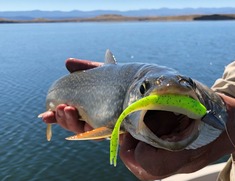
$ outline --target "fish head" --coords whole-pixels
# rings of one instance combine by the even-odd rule
[[[184,149],[194,149],[204,145],[212,141],[222,132],[209,125],[209,130],[213,132],[216,136],[206,136],[211,138],[206,139],[206,141],[202,142],[203,136],[204,132],[208,131],[208,127],[204,128],[206,124],[202,122],[200,117],[196,117],[186,110],[182,110],[181,108],[155,106],[157,107],[150,110],[142,110],[134,112],[127,117],[123,124],[126,130],[135,138],[158,148],[162,148],[167,150],[176,151]],[[199,83],[189,77],[181,75],[175,70],[157,66],[158,67],[148,67],[144,74],[137,73],[137,78],[132,83],[127,93],[124,108],[126,108],[134,102],[144,97],[151,95],[175,95],[186,96],[202,103],[206,108],[210,109],[212,104],[204,100],[210,98],[209,94],[213,94],[208,89],[198,87]],[[208,97],[204,97],[206,93]]]
[[[127,106],[139,99],[147,96],[152,94],[156,94],[160,95],[165,94],[170,94],[187,95],[194,98],[194,99],[198,100],[198,97],[196,89],[196,85],[193,79],[190,78],[179,74],[178,72],[172,69],[162,66],[157,66],[149,65],[151,66],[144,68],[148,70],[140,70],[140,74],[138,71],[134,80],[131,84],[128,91],[127,92],[125,101],[124,105]]]

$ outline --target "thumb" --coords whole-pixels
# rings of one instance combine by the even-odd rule
[[[94,68],[102,65],[104,63],[90,61],[88,60],[84,60],[72,58],[68,58],[70,59],[67,59],[65,63],[66,67],[70,73],[77,71],[80,71]]]

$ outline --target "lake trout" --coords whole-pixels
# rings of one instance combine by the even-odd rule
[[[113,55],[108,49],[105,56],[105,63],[103,66],[83,71],[78,71],[65,76],[59,79],[50,87],[46,100],[46,104],[47,110],[55,110],[56,106],[63,103],[77,108],[81,119],[86,122],[94,128],[94,130],[67,138],[69,140],[84,140],[105,138],[109,138],[119,117],[123,111],[137,101],[146,97],[154,95],[162,97],[167,96],[164,100],[164,106],[154,106],[150,109],[145,109],[136,111],[126,116],[120,128],[120,133],[129,132],[133,137],[154,147],[174,151],[185,149],[195,149],[210,143],[216,139],[226,128],[226,124],[228,117],[225,104],[221,98],[209,88],[201,83],[186,76],[179,74],[176,70],[166,67],[153,64],[137,63],[117,64]],[[203,105],[206,109],[205,115],[198,117],[193,116],[190,110],[186,110],[189,98]],[[186,108],[179,106],[172,101],[173,95],[180,102],[185,99]],[[49,139],[51,134],[49,125],[48,131]]]

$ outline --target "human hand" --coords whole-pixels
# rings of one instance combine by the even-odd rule
[[[234,148],[225,132],[220,135],[220,137],[213,142],[203,147],[193,150],[185,150],[174,152],[156,148],[135,139],[130,134],[126,134],[121,137],[121,141],[120,156],[122,160],[132,173],[142,180],[148,180],[161,179],[177,173],[191,173],[204,167],[226,154],[233,152]],[[44,122],[49,123],[57,123],[64,128],[77,133],[81,133],[92,129],[88,124],[83,121],[79,120],[79,115],[76,109],[70,106],[64,105],[63,104],[58,106],[54,112],[48,112],[44,113],[43,118]],[[227,124],[229,136],[235,141],[235,104],[235,99],[229,97],[224,95],[221,95],[227,105],[229,116],[229,120]],[[69,59],[66,64],[66,66],[70,72],[92,68],[101,65],[100,63],[87,61],[83,60]],[[222,148],[224,149],[217,149]]]
[[[137,177],[142,180],[149,180],[160,179],[165,178],[174,174],[181,173],[190,173],[198,170],[206,166],[212,162],[215,161],[222,156],[233,152],[234,148],[227,136],[226,132],[223,132],[220,137],[213,142],[203,147],[193,150],[185,150],[174,152],[161,149],[155,148],[143,142],[139,141],[135,139],[129,134],[122,135],[120,139],[121,144],[120,151],[120,156],[122,160],[129,170]],[[46,120],[47,123],[56,122],[63,127],[71,131],[78,132],[83,132],[92,129],[89,125],[79,120],[79,116],[76,109],[72,107],[64,105],[59,105],[57,109],[56,113],[48,116]],[[235,132],[232,130],[235,130],[235,99],[224,95],[221,95],[227,105],[229,116],[229,120],[227,125],[228,129],[228,133],[235,143]],[[64,114],[59,115],[61,110]],[[217,149],[222,148],[224,149]]]
[[[229,116],[229,120],[227,124],[228,133],[231,138],[233,143],[231,141],[228,137],[227,133],[223,132],[215,141],[203,147],[193,150],[185,150],[174,152],[161,149],[155,148],[147,144],[140,141],[134,139],[131,135],[127,134],[122,138],[122,142],[120,150],[120,156],[122,160],[132,173],[136,175],[139,179],[144,180],[148,180],[161,179],[169,176],[174,174],[183,173],[190,173],[198,170],[202,168],[215,161],[221,157],[227,154],[234,152],[235,148],[233,144],[235,143],[235,99],[224,95],[220,95],[223,99],[227,106]]]

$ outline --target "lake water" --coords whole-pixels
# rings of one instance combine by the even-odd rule
[[[116,169],[109,165],[109,142],[73,142],[65,141],[64,138],[73,134],[57,126],[53,127],[54,135],[51,142],[47,142],[45,136],[46,125],[36,116],[45,110],[45,97],[49,86],[54,80],[67,73],[64,63],[66,58],[73,57],[98,61],[103,61],[105,51],[108,47],[115,55],[119,62],[142,62],[155,63],[171,67],[204,83],[209,86],[222,75],[225,66],[235,58],[235,21],[221,21],[209,22],[167,22],[135,23],[71,23],[49,24],[0,24],[0,31],[0,106],[0,139],[1,143],[0,154],[0,181],[12,181],[16,180],[25,181],[53,180],[62,181],[66,180],[73,181],[78,180],[85,181],[100,180],[104,181],[109,180],[137,180],[125,167],[120,160]]]

